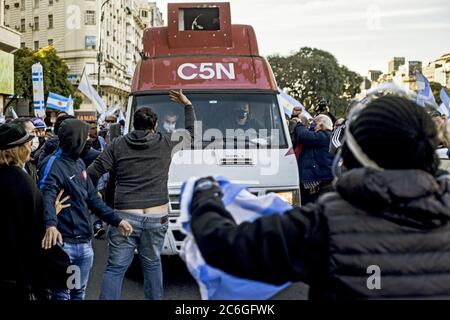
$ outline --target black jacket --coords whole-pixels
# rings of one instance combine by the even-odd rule
[[[0,166],[0,200],[1,206],[0,210],[2,219],[2,232],[0,232],[0,240],[2,244],[2,263],[0,263],[0,296],[4,297],[5,286],[14,282],[15,292],[11,290],[7,293],[11,299],[23,299],[18,295],[25,294],[26,290],[30,289],[34,292],[37,287],[43,288],[40,256],[41,252],[40,245],[43,235],[44,230],[42,226],[43,214],[42,199],[40,193],[35,184],[27,173],[21,168],[14,166]]]
[[[279,284],[289,281],[303,281],[311,285],[310,298],[346,299],[395,298],[450,298],[450,184],[448,179],[439,180],[422,171],[376,171],[364,168],[348,171],[336,184],[336,192],[324,195],[317,204],[290,210],[281,216],[275,215],[258,219],[251,223],[242,223],[238,227],[218,199],[205,192],[193,197],[191,227],[198,245],[206,261],[213,266],[237,276]],[[378,266],[381,271],[381,289],[369,290],[367,283],[371,275],[367,269],[371,266]]]
[[[40,188],[42,192],[44,201],[44,218],[46,227],[56,226],[61,233],[64,241],[72,243],[86,242],[91,239],[92,233],[89,215],[89,209],[100,218],[110,224],[117,227],[121,220],[114,212],[114,211],[103,203],[87,174],[85,166],[83,162],[79,157],[85,145],[88,133],[88,125],[78,120],[69,119],[64,121],[59,130],[59,148],[55,154],[47,158],[41,168],[40,173]],[[68,195],[71,197],[69,201],[71,207],[64,209],[57,217],[54,206],[56,197],[61,189],[65,189],[62,197]]]
[[[168,202],[168,174],[174,149],[180,143],[175,137],[183,132],[177,131],[171,134],[154,133],[148,130],[134,130],[126,135],[117,138],[109,144],[107,148],[88,168],[88,173],[94,182],[98,181],[99,177],[107,172],[114,172],[116,179],[116,187],[114,199],[114,209],[134,209],[145,208],[162,205]],[[185,115],[185,127],[191,137],[193,136],[195,116],[193,105],[184,107]],[[184,137],[184,142],[190,142],[190,137]],[[180,147],[185,145],[181,143]]]

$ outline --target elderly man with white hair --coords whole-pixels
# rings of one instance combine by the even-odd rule
[[[333,157],[329,152],[330,141],[333,128],[333,121],[327,116],[322,114],[317,116],[313,119],[313,124],[310,130],[299,120],[294,130],[295,142],[298,145],[303,145],[298,158],[298,164],[300,179],[300,185],[302,205],[316,201],[319,195],[325,192],[330,191],[333,178],[331,167],[332,167]]]

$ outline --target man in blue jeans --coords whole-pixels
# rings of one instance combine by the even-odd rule
[[[139,255],[144,274],[145,299],[160,300],[163,296],[163,279],[160,255],[162,250],[164,239],[168,226],[168,173],[174,148],[179,142],[172,133],[161,133],[156,131],[157,121],[157,116],[150,108],[144,107],[135,111],[133,122],[135,130],[122,137],[117,137],[87,170],[94,182],[104,173],[111,171],[115,174],[116,182],[116,187],[114,199],[114,208],[118,210],[118,215],[123,219],[127,219],[133,227],[133,233],[128,238],[121,235],[115,227],[110,227],[108,235],[109,253],[108,263],[103,279],[101,290],[100,299],[111,300],[120,300],[123,279],[126,271],[133,260],[134,250],[138,250]],[[195,113],[192,104],[182,92],[170,91],[171,100],[183,106],[185,115],[185,127],[192,138],[194,129]]]
[[[40,182],[39,186],[43,196],[46,233],[42,242],[42,248],[49,249],[55,245],[60,245],[70,258],[71,264],[66,288],[57,288],[53,290],[52,300],[83,300],[94,255],[91,243],[92,233],[89,210],[108,223],[120,229],[125,238],[132,233],[132,226],[120,217],[110,208],[103,203],[87,174],[84,163],[80,158],[88,137],[88,124],[75,119],[69,119],[64,121],[58,131],[59,147],[55,154],[45,160],[40,170]],[[57,215],[55,208],[55,200],[63,195],[67,195],[63,200],[70,198],[64,209]]]

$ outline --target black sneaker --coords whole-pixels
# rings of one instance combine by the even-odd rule
[[[106,232],[106,230],[104,229],[102,224],[95,224],[94,227],[94,238],[97,239],[102,239],[104,236]]]

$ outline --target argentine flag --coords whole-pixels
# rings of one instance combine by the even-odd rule
[[[69,104],[70,100],[71,99],[54,93],[50,92],[48,96],[47,103],[46,107],[48,108],[57,110],[67,112],[67,108]]]
[[[183,243],[180,255],[185,262],[189,271],[199,285],[201,296],[203,300],[265,300],[270,298],[282,290],[288,287],[291,283],[278,286],[257,281],[240,278],[230,275],[218,269],[209,266],[204,260],[192,234],[190,228],[190,206],[193,194],[193,188],[198,178],[193,177],[184,183],[181,191],[180,212],[180,222],[182,226],[182,231],[187,235]],[[258,197],[250,193],[244,186],[235,184],[222,177],[216,177],[224,195],[222,199],[226,209],[230,212],[237,224],[247,221],[252,221],[264,215],[279,214],[285,212],[293,207],[273,193]]]
[[[418,91],[417,100],[417,104],[418,104],[423,107],[425,106],[425,103],[435,108],[436,109],[438,109],[438,106],[433,95],[430,85],[427,79],[423,74],[418,71],[416,71],[416,83]]]
[[[440,98],[442,102],[442,103],[439,108],[439,111],[442,113],[440,114],[445,114],[446,116],[450,118],[450,97],[448,93],[446,91],[444,87],[442,87],[440,93]]]
[[[295,107],[299,107],[303,109],[302,113],[305,114],[308,119],[312,118],[311,116],[306,110],[302,104],[302,103],[297,100],[285,92],[279,86],[278,89],[279,93],[278,95],[278,99],[280,104],[283,109],[285,115],[286,115],[290,118],[292,115],[293,110]]]

